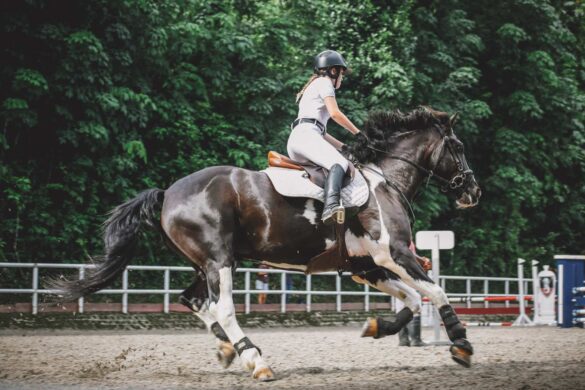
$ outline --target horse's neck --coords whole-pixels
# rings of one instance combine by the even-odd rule
[[[398,156],[422,167],[426,167],[428,157],[425,152],[427,149],[427,142],[417,142],[418,137],[412,140],[407,140],[413,145],[418,146],[406,148],[399,143],[388,151],[389,157],[383,158],[379,165],[379,168],[387,178],[394,182],[394,183],[409,200],[413,199],[418,189],[423,182],[426,176],[423,172],[413,165],[401,160],[390,157],[393,156]]]

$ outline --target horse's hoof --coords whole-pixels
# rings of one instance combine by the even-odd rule
[[[227,342],[223,342],[219,345],[219,349],[217,355],[218,360],[223,367],[228,368],[232,363],[236,356],[236,352],[234,348],[231,343]]]
[[[470,368],[471,364],[471,358],[472,354],[467,350],[463,348],[454,345],[450,347],[450,351],[452,355],[452,359],[459,364],[467,368]]]
[[[376,318],[368,318],[362,328],[361,337],[377,337],[378,333],[378,322]]]
[[[272,370],[268,367],[262,367],[253,371],[253,378],[263,382],[273,381],[276,379],[274,374]]]

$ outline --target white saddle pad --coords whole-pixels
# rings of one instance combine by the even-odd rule
[[[270,167],[262,171],[267,174],[274,186],[277,192],[284,196],[293,197],[303,197],[315,199],[324,202],[324,193],[323,189],[311,182],[306,176],[304,171],[274,167]],[[366,181],[360,172],[356,169],[354,178],[351,183],[342,189],[341,196],[344,207],[358,207],[364,204],[368,200],[369,194],[369,189]]]

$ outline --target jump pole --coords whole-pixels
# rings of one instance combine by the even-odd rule
[[[516,320],[514,321],[513,326],[530,326],[534,325],[533,321],[527,316],[525,312],[524,285],[524,267],[525,259],[518,258],[518,296],[520,307],[520,314]]]

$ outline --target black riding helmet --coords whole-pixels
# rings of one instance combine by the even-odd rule
[[[337,66],[341,67],[345,70],[347,70],[348,66],[345,60],[341,54],[335,51],[331,50],[327,50],[320,53],[315,57],[314,64],[314,69],[317,74],[320,69],[329,69]]]

